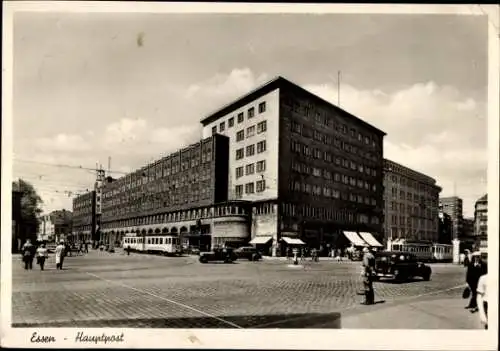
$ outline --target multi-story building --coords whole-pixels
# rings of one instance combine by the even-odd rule
[[[475,210],[474,217],[475,225],[476,247],[479,248],[487,248],[488,230],[488,199],[487,194],[476,201],[475,206]]]
[[[55,227],[50,214],[46,215],[44,215],[40,216],[39,220],[39,224],[37,240],[40,241],[51,242],[55,240]]]
[[[90,191],[73,198],[73,241],[78,242],[82,241],[85,242],[89,242],[95,238],[96,226],[96,191]]]
[[[426,241],[439,242],[439,194],[442,189],[436,184],[436,180],[424,174],[392,161],[385,159],[384,164],[385,231],[386,238],[392,238],[392,240],[403,239],[410,241]]]
[[[439,205],[441,210],[446,213],[451,217],[453,225],[453,239],[460,239],[463,235],[463,200],[455,195],[451,197],[444,197],[439,199]]]
[[[220,135],[213,135],[125,176],[104,184],[102,195],[102,223],[103,238],[106,243],[120,242],[126,233],[135,233],[144,235],[156,233],[167,233],[180,235],[185,245],[192,244],[208,247],[233,242],[243,242],[249,235],[249,223],[250,215],[248,205],[242,201],[228,201],[228,159],[229,141],[227,137]]]
[[[311,246],[319,247],[332,244],[342,237],[342,231],[363,231],[381,238],[383,214],[382,195],[382,169],[384,132],[283,78],[278,77],[202,119],[204,137],[220,134],[229,136],[229,171],[228,188],[229,198],[252,201],[252,242],[271,245],[273,254],[285,249],[285,243],[301,239]]]
[[[72,212],[64,209],[62,210],[57,210],[50,213],[51,219],[54,226],[54,235],[56,241],[62,240],[66,240],[71,238],[72,228]]]

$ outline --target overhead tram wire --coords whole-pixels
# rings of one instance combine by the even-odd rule
[[[71,165],[48,163],[38,161],[18,159],[14,158],[13,160],[19,162],[25,163],[36,164],[46,166],[73,169],[85,170],[94,171],[98,171],[101,169],[95,168],[87,167]],[[121,174],[125,175],[131,172],[116,171],[114,170],[109,170],[108,173],[115,174]]]

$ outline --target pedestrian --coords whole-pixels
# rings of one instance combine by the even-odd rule
[[[44,266],[45,262],[48,257],[48,251],[46,248],[45,244],[42,244],[37,250],[36,255],[37,253],[37,263],[39,264],[42,271],[44,270]]]
[[[467,269],[466,276],[466,282],[470,289],[471,293],[471,297],[469,303],[464,309],[470,309],[471,313],[477,312],[477,289],[480,276],[484,273],[484,268],[481,263],[480,252],[474,252],[471,257],[471,261]]]
[[[33,261],[36,250],[35,246],[32,244],[30,239],[27,239],[26,243],[23,245],[22,250],[22,256],[25,270],[32,269]]]
[[[63,240],[61,240],[59,244],[56,248],[55,251],[56,269],[58,269],[62,270],[62,267],[64,259],[66,249]]]
[[[488,283],[487,282],[488,278],[487,271],[487,267],[488,266],[484,265],[485,269],[485,273],[479,279],[477,289],[476,291],[477,295],[477,303],[480,321],[484,326],[485,329],[488,329],[488,298],[487,287]]]
[[[375,257],[368,247],[365,247],[363,250],[364,255],[363,258],[363,270],[364,275],[363,279],[364,293],[365,299],[361,304],[367,305],[371,305],[375,303],[374,298],[373,279],[375,272]]]
[[[127,252],[127,256],[131,255],[130,254],[131,249],[130,245],[127,245],[126,252]]]
[[[467,248],[465,251],[464,249],[464,258],[463,263],[464,267],[468,268],[468,267],[470,263],[471,258],[470,256],[470,252]]]
[[[89,251],[88,248],[88,242],[85,242],[85,252],[87,255]]]

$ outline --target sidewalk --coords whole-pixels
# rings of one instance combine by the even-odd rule
[[[420,301],[410,301],[405,304],[383,304],[372,306],[367,306],[364,312],[352,314],[348,312],[343,314],[341,324],[344,329],[359,329],[363,328],[380,329],[482,329],[477,312],[473,314],[464,308],[468,301],[460,298],[448,298],[446,299]]]

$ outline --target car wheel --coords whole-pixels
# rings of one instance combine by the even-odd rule
[[[200,257],[199,260],[201,263],[206,263],[209,261],[204,257]]]

